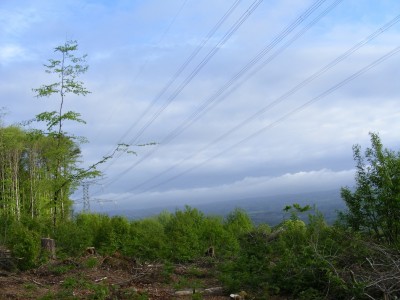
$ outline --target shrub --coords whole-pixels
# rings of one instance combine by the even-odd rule
[[[230,288],[237,291],[241,289],[251,292],[256,296],[278,294],[289,294],[300,299],[328,299],[332,295],[331,299],[344,299],[360,295],[359,291],[355,290],[350,284],[345,282],[341,269],[349,265],[349,253],[355,250],[365,254],[365,249],[357,242],[347,238],[341,237],[342,232],[338,229],[327,226],[320,215],[311,216],[308,225],[297,219],[286,220],[271,234],[268,229],[261,226],[241,236],[239,254],[235,259],[225,263],[222,267],[222,281]],[[346,259],[346,263],[340,263]]]
[[[186,206],[185,211],[177,210],[175,213],[166,225],[165,232],[170,242],[169,245],[169,250],[170,258],[179,261],[188,261],[202,256],[204,250],[204,246],[201,242],[201,230],[203,226],[204,216],[199,210]]]
[[[122,252],[126,252],[129,247],[130,233],[130,224],[128,220],[124,217],[120,216],[115,216],[111,218],[110,222],[111,230],[112,230],[114,235],[114,239],[113,241],[115,244],[116,249]]]
[[[34,267],[39,257],[40,251],[40,237],[37,233],[30,230],[25,227],[20,223],[14,222],[9,229],[8,238],[6,242],[8,246],[11,250],[14,257],[17,258],[17,264],[19,268],[25,270]]]
[[[72,221],[65,221],[58,225],[55,231],[55,236],[57,251],[66,254],[70,256],[75,256],[83,254],[86,248],[92,245],[92,241],[93,239],[91,233],[84,227],[80,227],[76,222]]]
[[[243,210],[239,208],[236,208],[235,210],[228,214],[225,220],[224,224],[225,228],[237,237],[240,237],[242,234],[250,232],[254,227],[250,218],[247,213]]]
[[[239,249],[239,243],[237,238],[235,234],[225,228],[222,218],[218,217],[208,216],[204,218],[201,230],[201,246],[204,254],[205,250],[212,246],[215,250],[215,252],[218,257],[222,257],[231,256],[237,253]]]
[[[27,215],[22,215],[21,218],[20,223],[24,225],[25,227],[31,231],[38,233],[41,237],[47,236],[51,236],[53,227],[52,224],[51,220],[48,218],[42,217],[32,218],[31,216]]]
[[[164,228],[160,222],[156,219],[146,219],[130,223],[129,240],[127,243],[126,254],[133,256],[137,258],[153,260],[158,259],[164,259],[167,255],[166,251],[167,247],[167,238],[164,232]]]

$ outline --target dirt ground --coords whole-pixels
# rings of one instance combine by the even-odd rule
[[[0,271],[0,299],[144,299],[213,299],[217,300],[230,299],[228,292],[223,289],[221,284],[217,279],[215,262],[209,259],[205,259],[188,264],[164,264],[156,262],[149,263],[133,261],[116,254],[112,256],[103,257],[96,255],[91,255],[77,259],[68,259],[49,262],[35,269],[23,272],[16,272]]]

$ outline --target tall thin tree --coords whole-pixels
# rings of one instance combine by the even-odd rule
[[[35,117],[37,121],[46,123],[46,134],[54,140],[52,151],[47,153],[52,155],[51,173],[52,179],[52,191],[53,225],[56,225],[58,215],[64,215],[65,203],[65,198],[68,197],[71,191],[71,185],[77,178],[89,176],[94,176],[99,173],[94,170],[85,172],[75,166],[80,152],[78,145],[79,141],[76,137],[65,132],[63,128],[65,121],[71,121],[81,123],[85,123],[81,118],[79,113],[72,111],[65,111],[64,107],[65,103],[66,97],[71,94],[79,96],[85,96],[91,92],[87,90],[83,83],[76,78],[85,73],[88,69],[86,62],[86,55],[79,57],[74,54],[78,49],[78,45],[77,41],[66,41],[64,44],[55,48],[55,52],[59,55],[59,59],[49,59],[47,64],[43,65],[46,67],[46,73],[53,74],[58,77],[56,81],[33,90],[38,98],[46,97],[57,96],[59,101],[57,110],[42,112]]]

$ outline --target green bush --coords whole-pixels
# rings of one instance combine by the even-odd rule
[[[7,246],[11,249],[13,257],[17,258],[17,264],[20,269],[25,270],[31,268],[35,266],[38,260],[40,253],[40,237],[37,233],[30,230],[18,222],[14,222],[10,227],[8,233],[8,237],[6,242]]]
[[[120,216],[115,216],[110,219],[110,225],[114,235],[114,241],[116,245],[116,248],[118,251],[125,252],[129,246],[128,242],[130,238],[130,224],[128,220],[124,217]]]
[[[130,226],[130,232],[129,230],[130,237],[127,243],[125,254],[136,257],[136,258],[149,260],[164,259],[167,257],[167,238],[164,232],[164,226],[156,219],[150,218],[139,221],[132,222]]]
[[[93,238],[89,230],[85,230],[88,228],[78,226],[77,222],[73,221],[65,221],[56,227],[55,233],[55,237],[54,237],[56,241],[57,251],[63,254],[70,256],[75,256],[82,255],[87,247],[91,246]]]
[[[206,216],[203,221],[201,231],[201,246],[204,254],[205,250],[212,246],[215,250],[215,255],[218,257],[226,257],[231,256],[237,253],[239,249],[239,243],[235,233],[229,230],[227,230],[223,223],[223,219],[220,217]]]
[[[228,288],[233,291],[241,290],[252,291],[259,291],[265,294],[268,290],[268,285],[267,283],[271,281],[271,272],[269,267],[271,262],[271,244],[267,242],[267,235],[264,230],[257,228],[241,236],[239,240],[240,244],[240,248],[238,254],[234,259],[226,261],[221,267],[221,279]]]
[[[358,261],[366,252],[365,247],[352,236],[338,228],[327,226],[322,217],[318,214],[311,217],[307,226],[303,221],[295,219],[285,221],[274,231],[280,234],[270,233],[268,229],[261,226],[243,235],[240,239],[240,249],[236,258],[223,264],[221,268],[222,274],[221,278],[227,287],[235,291],[242,289],[250,292],[257,297],[276,294],[286,294],[303,299],[343,299],[360,296],[359,287],[354,287],[343,278],[343,273],[338,271],[346,268],[353,260]]]
[[[169,240],[169,253],[171,259],[179,261],[188,261],[197,258],[203,254],[204,250],[204,246],[201,242],[201,231],[204,221],[204,214],[199,211],[199,210],[186,206],[185,210],[177,210],[166,225],[165,228],[165,232]]]
[[[125,238],[122,233],[128,230],[130,224],[122,217],[117,217],[111,218],[107,215],[95,214],[84,214],[86,213],[77,215],[75,219],[76,225],[80,229],[82,234],[86,237],[85,245],[90,246],[94,246],[99,253],[106,254],[111,254],[120,249]]]
[[[19,222],[25,226],[23,227],[25,227],[31,231],[38,233],[39,235],[43,237],[47,236],[51,236],[53,232],[53,227],[51,219],[43,217],[39,217],[33,218],[29,215],[22,215],[21,218]]]
[[[235,210],[228,214],[226,218],[225,219],[224,225],[226,229],[236,236],[237,238],[241,236],[242,234],[250,232],[254,227],[252,222],[248,214],[243,210],[239,208],[236,208]]]
[[[118,250],[118,243],[111,219],[108,215],[94,214],[87,215],[82,215],[80,219],[77,220],[78,225],[81,221],[85,227],[91,230],[93,237],[92,241],[93,245],[99,253],[107,255],[113,253]]]
[[[9,216],[5,214],[1,213],[0,214],[0,245],[5,244],[8,237],[9,230],[12,225],[14,220]]]

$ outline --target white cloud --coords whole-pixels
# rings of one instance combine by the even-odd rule
[[[25,49],[20,46],[16,45],[9,44],[7,45],[0,45],[0,62],[1,64],[5,64],[9,63],[13,61],[21,61],[29,59],[29,55],[27,53]]]
[[[36,8],[30,7],[26,3],[18,7],[12,7],[0,9],[0,33],[4,36],[17,37],[21,34],[29,30],[32,25],[42,20],[40,12],[35,9]]]
[[[313,171],[290,173],[283,174],[275,177],[246,177],[237,181],[216,186],[211,188],[209,187],[186,189],[174,189],[161,192],[148,192],[140,194],[130,193],[115,193],[103,194],[95,197],[102,199],[115,199],[120,207],[134,207],[138,208],[165,205],[176,205],[205,203],[226,200],[235,200],[256,197],[270,196],[284,194],[298,193],[339,189],[344,186],[352,186],[355,170],[350,170],[334,171],[327,169],[322,169]]]

